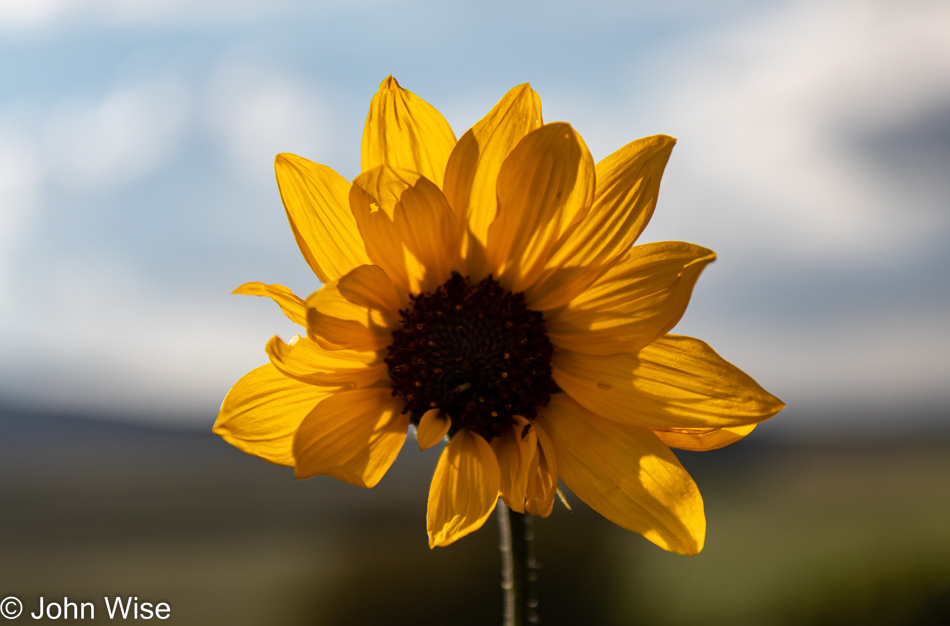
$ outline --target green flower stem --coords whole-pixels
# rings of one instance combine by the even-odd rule
[[[497,509],[500,537],[499,547],[501,554],[502,566],[501,571],[504,602],[503,615],[503,626],[524,626],[538,623],[536,586],[537,574],[537,567],[533,551],[533,536],[532,519],[529,514],[520,514],[510,510],[503,502],[499,500]]]

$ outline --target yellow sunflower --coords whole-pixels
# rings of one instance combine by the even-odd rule
[[[526,84],[513,88],[459,141],[438,110],[388,77],[372,100],[362,139],[361,174],[350,183],[332,169],[286,153],[276,157],[277,182],[296,243],[323,286],[304,301],[282,285],[244,284],[235,293],[270,297],[306,332],[287,343],[275,336],[265,347],[270,361],[241,378],[225,397],[213,431],[238,448],[274,463],[293,466],[299,479],[325,474],[362,487],[376,486],[400,451],[412,423],[421,450],[449,437],[430,485],[427,520],[430,547],[447,545],[482,526],[501,496],[513,511],[549,516],[560,479],[582,500],[613,522],[670,551],[693,555],[703,548],[706,521],[700,492],[670,449],[709,450],[736,442],[785,406],[699,339],[667,334],[683,315],[697,277],[716,254],[683,241],[633,245],[653,213],[662,173],[676,140],[661,135],[635,140],[596,164],[579,134],[567,123],[542,124],[540,97]]]

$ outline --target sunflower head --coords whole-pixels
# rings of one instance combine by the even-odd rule
[[[631,142],[596,164],[579,134],[567,123],[543,124],[539,97],[527,84],[513,88],[459,140],[438,110],[388,77],[372,100],[362,139],[362,173],[349,183],[330,168],[287,153],[276,158],[277,182],[291,228],[303,256],[324,286],[304,300],[279,284],[247,283],[235,292],[269,297],[305,331],[287,343],[275,337],[266,346],[269,362],[240,379],[225,398],[214,430],[234,446],[275,463],[293,466],[298,477],[329,475],[362,487],[374,487],[397,457],[411,423],[423,450],[448,437],[430,486],[427,522],[430,546],[447,545],[482,526],[500,496],[514,511],[546,516],[551,512],[559,479],[597,512],[668,550],[693,555],[704,546],[705,518],[698,488],[669,449],[709,450],[736,442],[785,406],[700,340],[668,334],[685,310],[696,279],[715,253],[682,241],[633,245],[654,211],[661,177],[675,141],[663,134]]]
[[[452,417],[454,430],[467,429],[480,435],[489,442],[509,428],[517,414],[531,420],[537,417],[538,408],[546,405],[557,388],[551,377],[552,344],[547,337],[542,313],[526,309],[523,294],[509,292],[490,276],[473,286],[468,279],[456,272],[434,292],[411,296],[412,306],[401,311],[401,327],[392,333],[393,341],[385,358],[394,395],[406,399],[405,409],[415,424],[427,410],[438,409]]]

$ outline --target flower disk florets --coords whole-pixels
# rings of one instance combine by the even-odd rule
[[[490,276],[473,286],[466,277],[454,272],[452,277],[433,292],[412,296],[412,306],[401,311],[401,328],[395,331],[386,361],[394,395],[407,400],[402,413],[409,412],[415,424],[427,410],[439,408],[451,418],[453,431],[465,428],[477,433],[489,441],[511,425],[515,414],[534,420],[538,408],[548,404],[551,394],[558,390],[551,376],[552,345],[547,336],[542,313],[526,309],[523,294],[507,291]]]

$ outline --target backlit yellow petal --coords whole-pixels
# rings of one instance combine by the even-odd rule
[[[532,462],[528,480],[525,508],[530,514],[542,517],[548,517],[552,511],[555,497],[558,487],[558,474],[555,451],[553,443],[539,420],[535,420],[531,425],[538,438],[538,446],[535,458]]]
[[[656,204],[661,178],[675,141],[672,137],[659,135],[635,140],[596,164],[596,192],[590,212],[547,262],[543,276],[526,292],[526,297],[537,310],[547,310],[563,305],[579,294],[616,260],[630,248],[650,219]]]
[[[293,293],[289,288],[278,284],[266,284],[258,282],[252,282],[241,285],[231,293],[239,295],[247,295],[268,297],[278,304],[287,317],[296,324],[306,327],[306,305],[304,301]]]
[[[360,351],[375,351],[385,349],[392,341],[391,332],[397,325],[399,301],[397,292],[383,270],[377,266],[365,265],[356,268],[340,279],[327,284],[306,300],[308,336],[326,349],[345,348]]]
[[[699,246],[681,242],[664,242],[634,246],[609,270],[567,306],[546,315],[546,325],[551,340],[555,345],[589,354],[602,355],[638,351],[673,328],[685,312],[695,283],[703,269],[715,259],[715,253]]]
[[[404,291],[417,293],[431,290],[444,282],[458,265],[461,228],[440,189],[427,179],[412,171],[383,165],[363,173],[355,179],[350,195],[350,204],[371,259],[384,270],[394,283]]]
[[[454,435],[442,453],[430,487],[427,516],[427,529],[429,540],[429,547],[446,546],[481,527],[495,507],[500,487],[500,477],[498,463],[490,445],[480,436],[463,429]]]
[[[740,440],[752,432],[758,424],[751,424],[743,426],[712,429],[653,429],[653,431],[668,447],[692,451],[708,451],[718,449],[732,444]]]
[[[601,418],[584,409],[565,394],[556,394],[537,419],[549,434],[556,450],[559,473],[565,484],[582,500],[603,516],[622,527],[638,533],[665,550],[691,555],[701,552],[704,542],[706,524],[702,499],[695,483],[670,450],[647,428],[619,424]]]
[[[525,136],[502,164],[497,181],[498,214],[489,228],[486,253],[490,270],[506,288],[516,292],[527,289],[537,277],[561,238],[570,232],[588,214],[594,193],[594,165],[586,144],[570,125],[563,123],[546,124]]]
[[[294,236],[301,251],[308,264],[323,283],[335,280],[357,266],[370,263],[354,218],[349,208],[348,196],[350,184],[342,177],[330,168],[291,154],[281,154],[276,157],[275,168],[281,196]]]
[[[386,366],[381,355],[377,352],[363,352],[346,349],[329,350],[307,337],[295,336],[289,343],[285,343],[275,336],[267,344],[266,351],[273,365],[283,373],[302,382],[323,386],[366,387],[384,379],[386,374]]]
[[[319,403],[301,423],[293,442],[295,473],[298,478],[307,478],[318,475],[328,475],[358,486],[370,488],[376,485],[392,464],[402,447],[407,433],[409,414],[400,414],[404,402],[391,396],[390,389],[381,387],[337,392]]]
[[[427,449],[435,445],[443,439],[448,433],[451,427],[451,418],[440,409],[431,409],[424,414],[420,420],[417,430],[417,440],[420,451]]]
[[[382,269],[377,266],[362,266],[355,269],[340,279],[338,285],[341,295],[353,303],[379,312],[395,319],[399,314],[399,310],[406,306],[407,302],[401,299],[391,280]]]
[[[689,337],[665,335],[637,353],[596,356],[565,350],[556,350],[552,362],[554,379],[561,388],[590,411],[616,422],[658,428],[716,428],[742,426],[763,421],[778,413],[785,406],[738,368],[724,360],[705,343]]]
[[[519,513],[524,513],[524,507],[531,470],[536,469],[538,452],[538,437],[531,423],[522,416],[513,416],[513,423],[501,435],[494,437],[490,443],[498,461],[500,471],[501,489],[505,502],[511,509]]]
[[[319,402],[333,393],[334,389],[310,385],[284,375],[269,363],[249,372],[234,385],[225,397],[213,428],[214,432],[239,449],[275,464],[293,466],[292,444],[294,435],[303,419]]]
[[[449,124],[436,109],[413,93],[400,87],[397,81],[391,76],[382,82],[377,93],[373,98],[364,128],[361,155],[362,170],[366,171],[383,164],[415,171],[441,187],[447,161],[456,141],[455,136]]]
[[[468,237],[463,248],[465,255],[482,264],[489,226],[496,216],[496,183],[502,164],[509,154],[523,137],[542,125],[541,102],[537,93],[526,83],[510,89],[491,111],[460,138],[448,160],[443,188],[446,196],[460,222],[467,225]]]

